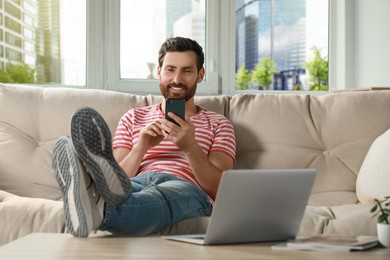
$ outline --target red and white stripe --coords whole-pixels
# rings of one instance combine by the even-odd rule
[[[230,121],[224,116],[208,110],[200,108],[197,114],[190,117],[191,122],[195,125],[195,138],[203,151],[208,155],[211,152],[222,152],[235,159],[236,148],[235,143],[235,135],[233,127]],[[139,174],[154,171],[168,173],[196,184],[198,184],[187,159],[184,153],[173,143],[165,138],[160,144],[150,149],[145,155],[139,169]],[[164,118],[164,114],[160,109],[160,105],[146,106],[148,107],[136,108],[128,111],[121,119],[119,123],[114,137],[113,144],[114,149],[120,147],[130,149],[138,142],[139,134],[143,127],[150,123]]]

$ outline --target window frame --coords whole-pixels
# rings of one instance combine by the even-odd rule
[[[230,95],[237,94],[253,93],[272,94],[301,94],[322,95],[332,91],[343,90],[354,86],[354,48],[355,42],[354,23],[354,12],[356,4],[354,0],[329,0],[328,19],[329,28],[328,35],[328,59],[329,63],[328,74],[328,91],[281,91],[259,90],[237,90],[235,84],[235,30],[229,30],[229,28],[236,28],[235,21],[235,0],[228,0],[226,1],[220,0],[221,32],[220,38],[221,44],[220,50],[224,53],[229,53],[230,55],[221,55],[220,65],[222,64],[220,71],[222,80],[222,90],[221,94],[226,94]]]
[[[328,72],[328,91],[308,90],[295,91],[283,90],[242,90],[236,89],[235,78],[235,73],[236,73],[234,69],[235,65],[235,55],[231,58],[232,61],[231,70],[225,77],[230,77],[229,82],[229,89],[228,94],[242,94],[251,93],[274,94],[305,94],[320,95],[328,93],[332,90],[331,81],[332,75],[334,72],[330,67],[330,59],[336,57],[332,53],[334,46],[331,46],[331,42],[329,40],[334,29],[330,29],[332,25],[331,20],[335,17],[331,15],[331,11],[337,11],[336,10],[336,2],[344,2],[344,0],[328,0],[329,9],[328,12],[328,46],[328,59],[329,63]],[[231,7],[229,20],[234,23],[232,28],[236,28],[235,19],[235,7],[236,0],[229,0]],[[235,36],[235,29],[233,33],[232,31],[228,42],[234,45],[233,49],[235,54],[235,41],[236,35]],[[335,29],[337,29],[336,25],[334,24]],[[331,6],[333,9],[331,10]]]
[[[141,94],[159,94],[158,80],[120,79],[119,41],[120,37],[120,0],[88,0],[87,7],[88,12],[87,65],[87,87]],[[285,93],[325,93],[318,91],[272,91],[250,90],[235,90],[235,28],[235,14],[235,0],[215,0],[206,2],[207,6],[206,11],[206,39],[207,44],[206,49],[207,81],[200,84],[197,93],[203,95],[251,93]],[[350,52],[346,53],[346,41],[354,37],[347,33],[342,39],[329,41],[329,92],[337,86],[347,86],[348,78],[340,76],[336,69],[347,68],[351,58]],[[353,1],[349,0],[342,1],[330,0],[329,9],[329,39],[334,39],[333,35],[339,36],[351,31],[352,24],[348,15],[353,9]],[[335,23],[341,24],[345,25],[340,29]]]
[[[87,61],[87,87],[95,87],[103,89],[140,94],[159,94],[158,80],[136,79],[120,79],[120,0],[89,0],[87,4],[88,16]],[[206,1],[206,49],[205,54],[206,74],[206,80],[198,85],[197,93],[205,95],[211,95],[220,93],[218,81],[218,37],[214,36],[213,32],[218,32],[219,22],[219,12],[215,13],[210,12],[207,10],[218,10],[218,1]],[[90,44],[94,42],[99,42],[102,44]],[[156,62],[158,57],[156,52]],[[100,20],[95,18],[100,17]]]
[[[87,10],[86,82],[86,86],[72,86],[68,85],[65,87],[103,89],[138,94],[159,94],[158,80],[146,80],[120,79],[119,41],[120,33],[119,23],[120,7],[120,0],[86,0]],[[258,93],[303,94],[308,93],[313,94],[325,92],[313,91],[275,91],[235,90],[235,0],[212,0],[207,2],[206,15],[206,41],[207,45],[206,56],[206,63],[210,71],[206,71],[209,81],[199,84],[197,93],[201,95],[230,95],[244,93]],[[354,14],[355,5],[354,0],[329,0],[329,90],[344,89],[348,86],[353,86],[353,66]],[[44,87],[52,87],[55,85],[40,85]]]

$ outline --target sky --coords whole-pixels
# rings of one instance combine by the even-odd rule
[[[328,28],[328,0],[307,0],[307,4],[306,31],[307,36],[306,39],[306,47],[307,47],[306,51],[309,56],[312,54],[311,48],[314,46],[318,46],[324,53],[323,54],[324,56],[325,52],[327,57],[328,37],[328,31],[324,30],[320,30],[319,28]]]
[[[162,17],[165,17],[165,6],[164,1],[158,0],[143,0],[141,1],[122,1],[121,10],[121,24],[120,33],[121,37],[120,41],[121,43],[120,50],[121,54],[120,58],[121,68],[121,77],[125,78],[129,77],[144,78],[151,73],[150,72],[145,62],[157,63],[158,50],[156,46],[156,42],[162,43],[165,38],[165,22]],[[151,12],[141,12],[138,11],[146,8],[151,8]]]
[[[70,85],[86,85],[86,5],[86,0],[60,0],[61,10],[61,49],[63,60],[64,71],[63,72],[63,84]]]

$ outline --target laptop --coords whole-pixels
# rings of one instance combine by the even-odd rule
[[[165,239],[204,245],[211,245],[260,242],[282,241],[296,238],[317,172],[313,169],[271,169],[267,170],[261,169],[236,169],[227,171],[223,173],[212,213],[207,227],[206,234],[180,235],[161,236]]]

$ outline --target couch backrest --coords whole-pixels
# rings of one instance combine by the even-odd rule
[[[237,139],[237,168],[317,168],[319,173],[309,202],[315,205],[333,205],[357,202],[355,187],[356,178],[362,162],[373,140],[390,127],[390,123],[386,111],[390,111],[390,91],[373,91],[371,92],[353,92],[329,94],[317,97],[309,95],[267,95],[263,94],[222,96],[207,96],[197,97],[196,101],[199,105],[227,116],[235,127]],[[79,108],[86,106],[94,108],[102,114],[113,133],[122,114],[131,108],[161,102],[162,98],[158,96],[143,96],[100,90],[95,90],[60,88],[47,88],[18,86],[6,87],[0,85],[0,189],[23,196],[60,199],[61,195],[51,172],[51,162],[52,148],[58,137],[69,134],[69,124],[72,113]]]
[[[318,170],[318,174],[310,200],[310,204],[317,205],[333,205],[357,202],[355,188],[356,178],[362,163],[369,148],[374,139],[390,128],[390,120],[388,111],[390,111],[390,91],[353,91],[347,92],[334,93],[321,96],[301,95],[241,95],[233,96],[230,105],[229,117],[234,124],[238,141],[237,146],[237,168],[314,168]]]

